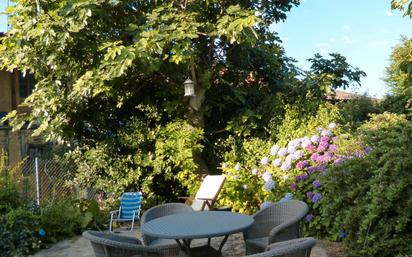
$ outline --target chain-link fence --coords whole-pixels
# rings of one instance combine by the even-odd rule
[[[29,200],[35,201],[38,205],[49,200],[63,198],[71,198],[78,197],[82,194],[88,196],[88,198],[93,198],[92,192],[88,192],[84,190],[80,190],[69,183],[73,178],[76,167],[75,164],[64,159],[55,157],[51,158],[42,158],[36,157],[34,158],[30,158],[25,160],[20,167],[23,178],[23,195]]]

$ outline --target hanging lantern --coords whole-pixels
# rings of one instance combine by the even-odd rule
[[[189,78],[187,78],[184,82],[185,93],[184,96],[195,96],[195,89],[194,82]]]

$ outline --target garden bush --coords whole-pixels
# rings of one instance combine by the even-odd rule
[[[370,153],[362,158],[353,158],[346,161],[341,165],[330,170],[324,178],[325,201],[327,205],[322,208],[322,215],[325,219],[325,225],[330,228],[330,234],[335,238],[343,238],[347,249],[346,257],[364,256],[397,257],[412,256],[412,155],[412,122],[408,120],[402,115],[385,113],[378,115],[372,115],[371,120],[360,127],[359,132],[360,139],[371,148]]]
[[[327,169],[328,165],[339,164],[346,153],[340,153],[336,144],[345,140],[336,138],[334,133],[339,133],[339,129],[335,123],[329,123],[338,113],[335,107],[328,104],[321,107],[316,114],[302,121],[299,128],[295,119],[297,110],[291,108],[286,114],[285,123],[281,127],[290,129],[288,134],[285,130],[279,138],[278,145],[259,139],[244,140],[240,150],[230,152],[226,154],[226,161],[222,166],[223,173],[227,175],[227,180],[220,198],[220,203],[224,205],[230,205],[234,210],[247,213],[255,212],[261,204],[262,208],[271,202],[279,201],[284,197],[288,198],[292,197],[306,201],[310,205],[311,212],[307,219],[313,227],[320,222],[317,215],[322,196],[322,187],[321,182],[317,180],[318,175]],[[288,140],[294,136],[300,136],[300,138]]]

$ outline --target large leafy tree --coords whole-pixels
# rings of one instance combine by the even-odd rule
[[[152,181],[151,170],[159,177],[171,179],[177,171],[198,169],[207,173],[208,168],[199,153],[205,141],[209,152],[215,142],[230,133],[245,137],[258,133],[267,136],[270,119],[278,106],[310,98],[321,99],[328,90],[348,86],[353,82],[358,83],[363,72],[351,67],[341,55],[333,55],[330,61],[315,55],[311,72],[304,72],[295,67],[292,60],[285,56],[276,33],[269,30],[271,24],[286,19],[286,13],[300,0],[248,1],[216,0],[166,0],[162,1],[118,0],[68,0],[40,1],[20,0],[8,10],[12,28],[0,45],[0,64],[10,70],[15,69],[34,74],[37,84],[33,94],[25,101],[33,109],[30,114],[11,113],[8,117],[13,118],[16,128],[28,120],[38,125],[37,132],[59,142],[69,142],[80,149],[78,157],[87,160],[79,166],[83,168],[83,181],[93,181],[90,170],[96,178],[109,177],[126,187],[144,177]],[[189,76],[195,82],[196,97],[183,98],[183,81]],[[108,185],[103,181],[100,188]],[[135,173],[126,173],[131,168]],[[192,137],[192,141],[183,138]]]

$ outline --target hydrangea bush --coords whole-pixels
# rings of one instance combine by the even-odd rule
[[[349,144],[347,135],[338,135],[339,130],[334,122],[322,128],[318,128],[316,133],[289,141],[287,144],[267,146],[267,150],[252,154],[251,160],[243,162],[225,162],[222,166],[223,173],[227,175],[227,184],[222,195],[221,204],[231,205],[234,210],[251,214],[260,208],[264,208],[277,201],[283,201],[294,198],[305,201],[310,206],[310,211],[305,218],[308,226],[318,231],[322,228],[320,213],[320,209],[323,202],[323,185],[322,178],[324,173],[329,167],[339,165],[346,159],[353,155],[364,156],[367,151],[360,144],[349,152],[345,144]]]

